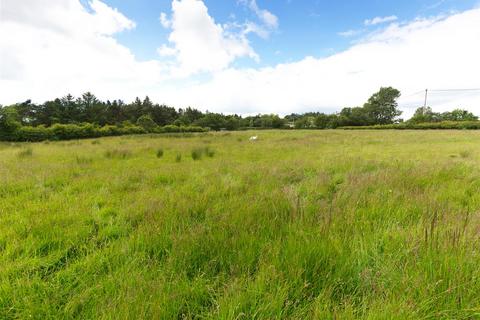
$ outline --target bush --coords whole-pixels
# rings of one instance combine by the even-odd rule
[[[197,148],[193,150],[192,149],[191,155],[192,159],[196,161],[196,160],[200,160],[201,159],[203,154],[202,149],[198,148]]]
[[[216,152],[208,147],[206,147],[205,150],[205,154],[209,157],[211,158],[214,157],[215,153]]]
[[[177,163],[181,162],[182,158],[182,156],[179,152],[176,156],[175,160]]]
[[[201,148],[196,148],[192,150],[191,155],[193,160],[200,160],[204,155],[211,158],[214,157],[215,153],[214,150],[213,150],[208,147],[203,147]]]
[[[115,158],[120,159],[125,159],[131,156],[133,154],[128,150],[120,150],[117,149],[113,150],[109,150],[105,152],[105,157],[111,159]]]
[[[143,128],[146,131],[150,133],[153,132],[157,131],[158,127],[158,126],[151,117],[150,115],[144,115],[139,118],[138,117],[137,124],[138,126]]]
[[[78,125],[70,124],[55,124],[51,127],[39,126],[35,127],[29,126],[20,126],[11,132],[0,132],[0,140],[11,141],[18,141],[35,142],[49,140],[66,140],[90,138],[94,138],[106,136],[115,136],[131,134],[145,134],[146,132],[143,128],[136,126],[124,126],[122,127],[109,125],[102,127],[95,126],[87,123]]]
[[[164,154],[164,153],[163,149],[158,149],[156,154],[157,158],[162,158]]]
[[[8,124],[8,126],[4,123],[2,128],[0,125],[0,140],[7,141],[32,142],[36,142],[48,140],[69,140],[76,139],[93,138],[109,136],[132,135],[149,133],[150,131],[142,127],[133,125],[129,123],[124,123],[120,126],[108,125],[101,127],[89,123],[79,124],[55,124],[50,127],[40,126],[22,126],[14,121]],[[155,127],[152,132],[159,133],[185,133],[208,132],[208,129],[194,126],[182,126],[168,125],[163,127]],[[6,122],[6,118],[4,115],[3,121]]]
[[[341,129],[348,130],[480,130],[480,121],[442,121],[444,122],[420,123],[404,122],[404,123],[384,125],[379,125],[359,127],[341,127]]]

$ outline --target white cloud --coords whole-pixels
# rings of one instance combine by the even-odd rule
[[[398,20],[398,17],[393,15],[392,16],[380,17],[376,17],[372,19],[368,19],[364,21],[364,24],[367,26],[372,26],[389,22],[392,22]]]
[[[104,3],[99,0],[92,0],[90,3],[91,8],[94,12],[92,17],[94,21],[94,25],[98,28],[99,33],[107,35],[111,35],[122,31],[135,28],[135,23],[127,18],[116,9],[113,9]]]
[[[195,0],[173,0],[172,5],[172,16],[170,20],[170,26],[172,31],[169,37],[170,47],[160,47],[159,52],[164,55],[176,52],[175,57],[178,65],[171,71],[172,76],[184,77],[201,72],[213,72],[221,70],[227,67],[236,59],[242,57],[247,57],[258,60],[258,56],[250,46],[249,42],[244,33],[230,33],[225,30],[224,26],[216,23],[213,18],[209,15],[208,10],[203,1]],[[163,19],[167,20],[166,15]]]
[[[121,45],[112,37],[114,33],[134,28],[135,23],[116,10],[97,0],[90,1],[89,12],[77,0],[2,0],[2,6],[0,24],[0,71],[1,103],[9,103],[21,101],[30,98],[40,101],[69,93],[78,94],[90,90],[105,98],[112,97],[123,91],[133,91],[138,90],[140,94],[149,88],[151,82],[160,80],[164,72],[157,61],[138,62],[128,48]]]
[[[271,29],[275,29],[278,28],[279,23],[278,21],[278,17],[269,11],[264,9],[260,9],[258,5],[255,0],[239,0],[239,2],[243,4],[248,6],[257,16],[267,27]]]
[[[39,102],[69,93],[77,95],[89,89],[104,99],[121,98],[128,101],[137,96],[149,95],[156,101],[182,107],[190,105],[213,111],[244,113],[268,112],[285,113],[308,111],[333,111],[345,106],[360,105],[381,86],[395,86],[405,94],[399,104],[411,114],[412,108],[423,104],[423,95],[409,95],[425,88],[440,89],[478,87],[478,75],[480,71],[480,8],[433,19],[419,19],[403,24],[395,23],[366,37],[346,51],[323,58],[308,57],[296,62],[279,64],[268,68],[237,69],[230,64],[239,57],[257,57],[244,35],[214,22],[202,0],[174,0],[173,13],[170,20],[172,30],[169,44],[159,44],[161,54],[176,58],[169,62],[151,61],[139,62],[129,50],[114,39],[111,34],[133,28],[134,24],[119,12],[111,8],[88,11],[76,0],[47,0],[27,0],[3,0],[0,23],[0,103],[7,104],[31,98]],[[480,114],[480,95],[472,92],[431,94],[430,105],[438,111],[461,106]],[[193,71],[209,71],[209,78],[171,79],[174,70],[187,74]],[[103,14],[108,24],[98,23],[97,16]]]
[[[345,38],[356,36],[362,33],[365,30],[352,29],[351,30],[343,31],[344,32],[340,32],[337,34],[343,37],[347,37]]]
[[[158,54],[161,56],[166,57],[170,57],[175,56],[178,52],[175,48],[169,47],[165,44],[161,46],[161,47],[157,49]]]
[[[475,9],[447,17],[419,20],[403,25],[396,24],[372,35],[345,51],[323,59],[308,57],[298,62],[281,64],[270,68],[240,70],[231,68],[215,74],[211,81],[181,89],[175,88],[169,94],[170,101],[187,105],[192,104],[216,111],[239,112],[270,112],[285,113],[315,110],[337,110],[341,107],[361,105],[374,92],[382,86],[395,86],[405,94],[400,101],[401,106],[410,116],[413,108],[423,104],[422,94],[410,95],[426,87],[433,89],[478,87],[480,47],[480,9]],[[430,105],[439,110],[462,106],[480,114],[480,93],[442,95],[436,94],[430,95]]]
[[[168,18],[166,13],[162,12],[159,19],[161,23],[164,28],[170,28],[171,26],[171,22]]]

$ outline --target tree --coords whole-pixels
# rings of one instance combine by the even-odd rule
[[[368,117],[372,124],[378,124],[382,125],[387,124],[393,124],[398,116],[400,116],[402,113],[398,108],[397,100],[401,95],[400,91],[391,87],[382,87],[379,91],[371,96],[368,101],[363,107]]]
[[[7,137],[14,133],[15,131],[21,127],[21,123],[20,123],[18,114],[14,106],[10,106],[8,107],[0,107],[0,139]]]
[[[158,125],[162,126],[166,125],[171,124],[177,119],[179,115],[175,108],[164,105],[161,105],[155,104],[152,109],[152,110],[150,114],[152,118]]]
[[[410,122],[414,123],[418,123],[437,122],[442,121],[442,116],[438,113],[434,113],[431,108],[432,107],[421,107],[417,108],[413,116],[409,121]]]
[[[314,121],[316,128],[320,129],[324,129],[328,128],[329,122],[329,116],[323,113],[321,113],[316,116]]]
[[[441,118],[442,116],[442,120],[447,121],[477,121],[478,117],[474,115],[470,112],[466,110],[459,109],[455,109],[454,111],[442,113]]]
[[[142,115],[137,121],[137,125],[143,128],[145,131],[150,132],[154,132],[158,127],[158,126],[149,115]]]
[[[315,127],[315,118],[311,116],[304,116],[300,118],[299,118],[295,121],[294,126],[297,129],[310,129]]]
[[[226,124],[225,118],[222,114],[214,113],[206,113],[203,117],[195,122],[196,125],[198,125],[202,127],[207,127],[213,130],[217,131],[223,128],[225,128]]]
[[[185,109],[179,109],[179,120],[181,123],[186,125],[194,123],[194,122],[203,117],[203,113],[199,110],[189,107]]]
[[[371,124],[372,124],[372,122],[366,109],[361,107],[357,107],[353,108],[345,108],[340,112],[339,117],[341,121],[342,126],[365,126]]]

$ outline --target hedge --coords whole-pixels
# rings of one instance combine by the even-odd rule
[[[27,142],[35,142],[49,140],[65,140],[91,138],[110,136],[130,135],[152,133],[171,133],[194,132],[205,132],[209,129],[193,126],[176,126],[170,125],[162,127],[158,127],[149,132],[140,126],[128,125],[130,126],[116,126],[108,125],[101,127],[90,124],[83,124],[79,125],[71,124],[56,124],[49,127],[41,126],[34,127],[32,126],[21,126],[10,132],[0,132],[0,140],[8,141]]]
[[[338,129],[349,130],[480,130],[480,121],[443,121],[445,122],[423,123],[410,123],[408,122],[396,124],[355,127],[350,126],[342,127]]]

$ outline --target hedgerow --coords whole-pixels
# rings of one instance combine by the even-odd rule
[[[480,121],[442,121],[444,122],[420,123],[410,123],[408,122],[396,124],[383,125],[365,126],[360,126],[356,127],[352,126],[341,127],[340,129],[349,130],[480,130]]]
[[[152,131],[148,131],[141,127],[136,125],[120,126],[107,125],[102,127],[91,124],[55,124],[49,127],[41,126],[18,126],[8,131],[3,131],[0,135],[0,140],[8,141],[27,142],[35,142],[49,140],[63,140],[80,139],[102,137],[109,136],[132,135],[138,134],[155,133],[205,132],[209,129],[193,126],[178,126],[170,125],[163,127],[159,127]]]

